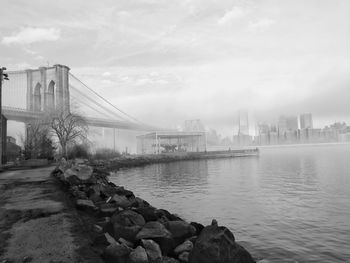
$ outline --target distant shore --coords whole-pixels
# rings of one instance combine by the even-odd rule
[[[95,160],[91,161],[91,165],[95,167],[107,170],[118,170],[119,168],[130,167],[142,166],[150,164],[161,163],[166,163],[171,162],[191,160],[210,159],[226,158],[245,157],[259,156],[259,150],[255,148],[256,149],[244,149],[236,150],[216,151],[200,152],[176,153],[156,154],[148,155],[128,155],[115,158],[107,161],[101,160]]]
[[[294,147],[300,147],[317,146],[329,146],[346,145],[350,145],[350,142],[329,142],[325,143],[312,143],[294,144],[287,144],[269,145],[265,145],[257,146],[260,148],[277,148]]]

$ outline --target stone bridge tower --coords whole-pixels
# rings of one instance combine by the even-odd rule
[[[70,68],[66,66],[57,64],[52,67],[41,67],[38,69],[30,69],[26,70],[27,78],[27,101],[26,106],[28,111],[46,111],[58,111],[62,110],[68,112],[70,111],[69,86],[69,72]]]

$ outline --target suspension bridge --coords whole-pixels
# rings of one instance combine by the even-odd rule
[[[76,110],[84,116],[89,126],[112,128],[139,131],[151,131],[158,130],[158,128],[145,124],[117,107],[108,100],[99,94],[74,75],[70,73],[70,69],[66,66],[62,65],[55,65],[51,67],[41,67],[37,69],[33,69],[17,71],[7,71],[10,80],[3,83],[3,114],[7,120],[12,120],[27,123],[33,120],[41,118],[43,114],[49,110],[70,112],[72,108],[76,108]]]

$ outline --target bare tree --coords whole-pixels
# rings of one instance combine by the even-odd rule
[[[23,140],[25,159],[35,158],[51,158],[53,154],[54,148],[52,140],[50,138],[49,131],[49,127],[43,119],[34,120],[26,124],[26,135],[24,139],[22,136],[22,142]]]
[[[62,149],[62,155],[67,158],[67,147],[71,144],[76,143],[79,141],[83,141],[87,140],[87,136],[88,128],[86,120],[81,115],[74,113],[61,111],[50,116],[50,125],[53,132],[57,137],[60,145]]]

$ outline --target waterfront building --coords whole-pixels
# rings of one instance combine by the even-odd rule
[[[342,142],[350,142],[350,132],[346,133],[344,133],[339,135],[339,141]]]
[[[278,121],[278,142],[281,143],[291,143],[295,142],[297,138],[298,124],[298,118],[295,116],[280,116],[279,120]]]
[[[308,114],[301,114],[300,117],[300,129],[313,129],[313,123],[312,114],[310,113],[306,113]]]
[[[268,124],[262,123],[263,124],[258,124],[258,130],[259,134],[268,134],[270,130],[270,126],[269,128]]]
[[[189,132],[169,131],[171,132],[163,131],[159,132],[154,132],[143,135],[137,136],[137,154],[156,154],[190,152],[202,152],[206,151],[206,139],[205,132]]]

